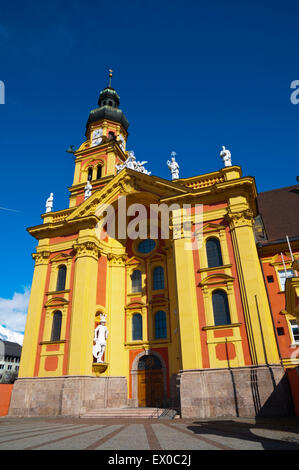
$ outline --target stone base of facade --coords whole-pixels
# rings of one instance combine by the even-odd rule
[[[260,417],[288,416],[293,415],[293,407],[287,378],[283,366],[272,364],[268,366],[251,366],[226,369],[210,369],[184,370],[180,372],[180,384],[181,418],[243,417]]]
[[[61,377],[51,377],[19,378],[14,384],[8,416],[24,417],[49,416],[61,416],[78,417],[82,414],[88,411],[99,408],[119,408],[127,405],[127,381],[125,377],[63,376]]]

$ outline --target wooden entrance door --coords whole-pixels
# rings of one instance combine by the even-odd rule
[[[151,368],[147,369],[145,368],[138,371],[137,375],[138,379],[138,401],[140,407],[159,407],[163,406],[164,389],[163,384],[163,375],[162,368]],[[157,366],[157,361],[151,365]]]

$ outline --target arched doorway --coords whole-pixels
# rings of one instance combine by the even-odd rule
[[[138,362],[137,377],[138,405],[141,407],[162,407],[164,402],[164,382],[162,364],[160,360],[156,355],[148,354],[141,357]]]

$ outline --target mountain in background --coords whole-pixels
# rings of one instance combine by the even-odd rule
[[[22,346],[23,345],[23,341],[24,335],[20,333],[15,332],[1,325],[0,326],[0,339],[5,340],[3,341],[8,341],[17,343]]]

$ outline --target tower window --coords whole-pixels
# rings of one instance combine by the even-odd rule
[[[109,140],[113,140],[115,137],[115,136],[114,132],[110,131],[109,130],[108,136]]]
[[[155,315],[155,338],[158,339],[166,338],[167,336],[166,317],[166,313],[163,311],[158,311]]]
[[[58,272],[56,288],[56,291],[61,291],[65,290],[66,274],[66,267],[67,266],[63,265],[59,267]]]
[[[92,180],[93,172],[93,168],[91,167],[89,168],[88,169],[88,180],[90,181]]]
[[[100,179],[102,176],[102,165],[98,165],[97,168],[97,179]]]
[[[108,105],[110,106],[114,106],[113,105],[112,101],[109,101]]]
[[[135,340],[142,340],[142,318],[141,314],[134,314],[132,320],[132,339]]]
[[[230,316],[228,301],[226,292],[222,290],[215,290],[212,295],[212,300],[214,316],[214,322],[215,326],[218,325],[227,325],[231,323]]]
[[[213,267],[222,266],[223,264],[221,252],[220,243],[218,239],[216,238],[211,238],[207,240],[206,245],[206,250],[208,265],[209,268]]]
[[[164,289],[164,269],[160,266],[159,266],[155,268],[153,272],[153,289],[155,290]]]
[[[139,270],[134,270],[131,277],[132,283],[132,291],[133,293],[137,292],[141,292],[142,288],[142,282],[141,271]]]
[[[58,341],[60,340],[61,332],[62,314],[61,311],[56,311],[53,316],[52,328],[51,335],[51,341]]]

